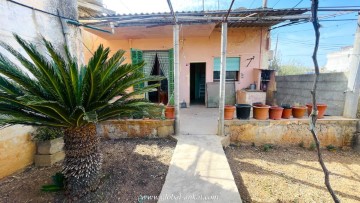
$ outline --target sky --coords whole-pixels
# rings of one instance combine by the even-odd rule
[[[301,24],[279,28],[271,31],[271,49],[275,50],[276,42],[278,40],[277,51],[277,55],[280,59],[282,64],[296,64],[308,67],[313,67],[313,65],[311,57],[315,40],[312,24],[310,22]],[[326,66],[326,54],[342,49],[340,47],[352,46],[354,42],[354,35],[356,30],[357,20],[357,12],[318,12],[319,20],[325,20],[320,22],[321,27],[320,32],[320,43],[318,55],[318,60],[320,67]],[[166,0],[103,0],[105,5],[110,9],[115,11],[120,14],[137,13],[162,12],[170,12]],[[175,11],[194,11],[207,10],[228,9],[232,0],[171,0],[173,7]],[[268,0],[268,7],[276,9],[287,8],[311,8],[311,0]],[[319,0],[319,7],[333,7],[356,6],[360,8],[360,0]],[[252,9],[261,7],[263,0],[235,0],[233,8],[243,7]]]

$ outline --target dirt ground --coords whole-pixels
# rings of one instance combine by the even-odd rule
[[[125,140],[118,140],[112,141],[110,140],[102,141],[101,147],[104,157],[103,168],[104,182],[97,191],[86,196],[78,202],[120,202],[124,203],[131,202],[137,202],[139,195],[159,195],[165,180],[169,165],[176,142],[171,140],[163,139],[129,139]],[[0,203],[23,202],[34,202],[38,203],[45,202],[64,202],[64,197],[62,192],[52,193],[48,193],[40,191],[41,186],[47,184],[51,184],[51,176],[61,170],[61,163],[52,167],[38,168],[33,166],[29,167],[23,172],[0,180]]]
[[[316,151],[312,151],[299,147],[290,147],[288,148],[276,147],[265,152],[262,147],[243,146],[237,147],[232,146],[227,148],[225,151],[238,188],[244,203],[245,202],[333,202],[324,184],[324,176],[317,159]],[[326,165],[331,173],[330,177],[330,181],[336,193],[342,202],[360,202],[360,154],[353,151],[347,151],[339,150],[332,152],[325,149],[322,151]]]

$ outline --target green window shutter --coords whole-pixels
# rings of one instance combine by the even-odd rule
[[[130,49],[131,55],[132,64],[138,64],[142,62],[143,60],[143,52],[140,50],[134,49],[132,48]],[[137,90],[143,88],[144,88],[144,83],[142,83],[133,87],[135,88],[133,89]],[[138,69],[142,72],[144,72],[143,66],[141,69]]]
[[[168,96],[170,99],[170,97],[174,92],[174,54],[173,49],[170,49],[169,52],[169,69],[168,76],[169,74],[168,79]]]
[[[240,69],[240,57],[227,57],[226,60],[226,71],[239,71]],[[219,57],[215,57],[214,60],[214,70],[212,71],[220,71],[220,59]]]

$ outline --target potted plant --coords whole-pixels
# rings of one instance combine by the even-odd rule
[[[264,120],[268,119],[269,114],[269,110],[270,106],[261,104],[258,104],[253,106],[253,117],[258,120]]]
[[[231,105],[225,105],[224,108],[224,119],[227,120],[232,120],[234,116],[235,108],[235,106]]]
[[[285,104],[281,105],[282,109],[283,107],[282,118],[286,119],[290,119],[290,118],[292,114],[292,108],[290,104]]]
[[[169,101],[165,109],[165,117],[168,119],[174,119],[175,117],[175,113],[174,94],[171,94]]]
[[[272,106],[271,108],[270,106],[269,113],[269,118],[275,120],[280,120],[282,116],[282,113],[284,108],[276,106]]]
[[[292,108],[292,114],[294,118],[302,118],[304,116],[307,109],[307,107],[305,106],[303,106],[299,104],[295,104]]]
[[[38,127],[34,133],[34,139],[36,142],[36,146],[35,165],[38,166],[51,166],[55,163],[60,161],[64,159],[65,155],[64,151],[63,150],[64,142],[63,138],[64,134],[63,130],[58,128],[44,127]]]
[[[251,108],[252,106],[248,104],[236,104],[236,115],[238,119],[249,119],[250,115]]]
[[[319,119],[324,118],[324,115],[327,108],[327,105],[322,103],[317,103],[316,107],[317,106],[318,113],[317,118]],[[312,111],[312,107],[313,107],[312,103],[308,103],[307,105],[306,103],[308,116],[310,116],[310,115]]]

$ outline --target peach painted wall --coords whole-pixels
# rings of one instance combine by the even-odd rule
[[[267,36],[267,28],[229,28],[228,31],[227,57],[241,57],[239,79],[236,83],[236,88],[237,90],[248,87],[251,83],[256,82],[258,88],[260,81],[260,71],[256,68],[260,68],[263,66],[267,66],[261,56],[267,51],[267,44],[266,40]],[[210,36],[204,37],[183,38],[180,30],[180,101],[185,100],[189,105],[190,97],[190,63],[197,62],[206,62],[206,82],[213,82],[213,61],[214,57],[220,57],[221,37],[221,29],[214,29]],[[131,62],[130,51],[129,53],[130,48],[136,48],[144,51],[149,50],[167,50],[173,47],[173,38],[140,39],[118,40],[105,40],[89,33],[90,35],[86,34],[85,37],[84,42],[93,48],[102,43],[109,46],[112,51],[123,49],[127,51],[125,55],[126,59],[125,62]],[[245,59],[253,57],[254,55],[255,59],[247,66],[249,61]],[[87,60],[90,54],[85,54],[85,59]],[[260,45],[261,44],[262,50],[260,53]],[[260,39],[262,35],[262,43]],[[84,50],[86,53],[86,48]]]

